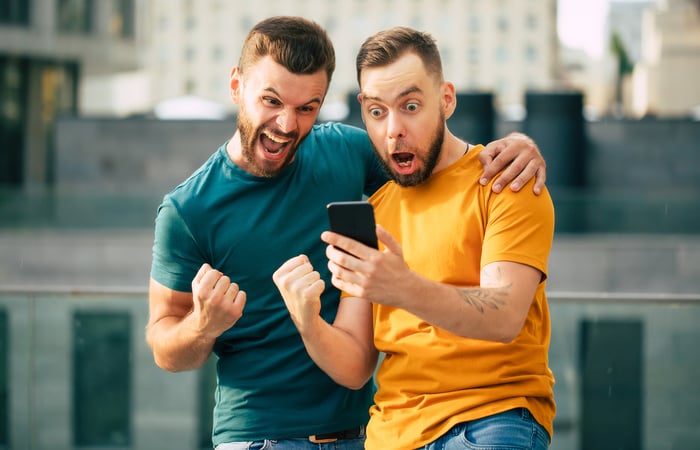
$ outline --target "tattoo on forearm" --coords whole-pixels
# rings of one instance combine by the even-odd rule
[[[496,310],[507,303],[503,299],[507,294],[501,287],[496,289],[458,289],[457,291],[466,303],[476,308],[479,312],[483,314],[486,307]]]
[[[503,275],[500,268],[497,267],[495,271],[484,275],[484,279],[482,279],[482,286],[489,286],[493,284],[494,288],[478,288],[458,289],[458,293],[464,300],[468,304],[476,308],[479,312],[483,314],[486,307],[497,310],[502,306],[506,304],[505,298],[511,285],[513,284],[509,283],[503,287],[502,282]]]

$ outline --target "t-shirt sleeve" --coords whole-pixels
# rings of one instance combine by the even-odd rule
[[[155,224],[155,234],[152,252],[151,278],[165,286],[176,291],[191,292],[191,282],[199,269],[204,259],[190,230],[172,200],[167,197],[158,209]]]
[[[486,202],[488,216],[481,259],[481,267],[496,261],[508,261],[522,263],[538,269],[546,278],[547,274],[547,264],[552,244],[554,229],[554,211],[551,197],[546,189],[538,196],[532,193],[532,181],[515,194],[508,189],[504,189],[500,194],[490,193],[490,185],[484,187],[489,193]]]

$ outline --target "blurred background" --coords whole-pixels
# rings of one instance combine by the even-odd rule
[[[248,29],[265,17],[284,14],[310,17],[327,29],[336,46],[337,68],[319,121],[338,120],[361,126],[356,100],[355,54],[363,39],[392,25],[406,25],[432,33],[441,49],[445,75],[459,89],[458,107],[449,127],[468,141],[485,143],[513,131],[523,131],[535,139],[548,163],[548,183],[556,208],[556,230],[547,283],[553,322],[550,362],[556,378],[557,415],[552,449],[700,449],[700,351],[700,117],[700,0],[265,0],[0,0],[0,449],[209,449],[214,380],[213,361],[199,371],[171,375],[157,368],[144,341],[153,222],[160,198],[202,164],[235,130],[236,109],[228,97],[228,78]]]

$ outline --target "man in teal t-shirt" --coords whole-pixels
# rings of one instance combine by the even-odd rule
[[[327,287],[322,298],[321,315],[332,323],[340,304],[351,309],[331,286],[320,235],[327,227],[325,205],[331,201],[356,200],[372,193],[387,180],[363,130],[338,123],[315,124],[335,67],[334,49],[325,31],[312,22],[295,17],[275,17],[258,23],[246,38],[238,66],[232,70],[230,81],[231,98],[239,107],[237,131],[201,168],[164,198],[157,214],[149,296],[147,339],[159,367],[172,372],[200,368],[214,351],[218,358],[213,443],[218,450],[257,448],[274,443],[275,448],[317,448],[332,442],[333,448],[362,449],[372,392],[371,382],[354,391],[337,385],[312,362],[271,278],[275,270],[293,255],[304,254],[321,273]],[[531,158],[529,167],[518,177],[520,183],[538,172],[539,186],[544,182],[544,164],[533,142],[518,136],[506,138],[493,147],[512,158]],[[501,178],[510,181],[515,176],[503,174]]]

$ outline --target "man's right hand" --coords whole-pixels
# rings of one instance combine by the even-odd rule
[[[201,267],[192,282],[193,304],[192,319],[196,321],[198,331],[204,336],[211,338],[216,338],[231,327],[241,318],[246,301],[246,295],[244,291],[240,290],[238,284],[231,282],[229,277],[205,263]]]

